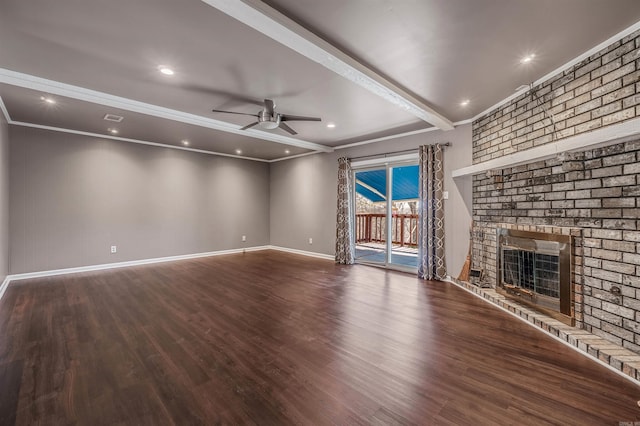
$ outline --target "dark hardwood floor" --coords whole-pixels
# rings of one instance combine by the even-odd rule
[[[153,425],[229,424],[378,425],[385,424],[600,425],[640,419],[640,388],[578,353],[451,284],[421,281],[410,275],[363,266],[336,266],[333,262],[268,251],[13,282],[0,303],[0,425],[114,424]]]

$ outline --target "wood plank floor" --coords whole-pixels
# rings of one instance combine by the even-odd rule
[[[11,284],[0,304],[0,425],[114,424],[153,425],[243,424],[364,425],[372,424],[615,425],[619,421],[640,420],[640,388],[558,342],[450,284],[421,281],[410,275],[363,266],[337,266],[333,262],[270,251],[266,251],[15,282]]]

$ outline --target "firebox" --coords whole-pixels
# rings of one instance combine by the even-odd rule
[[[516,299],[544,313],[565,323],[573,326],[575,323],[573,315],[573,297],[571,281],[571,257],[572,237],[568,235],[562,235],[540,232],[523,231],[514,229],[498,228],[497,232],[498,252],[498,281],[497,290],[505,296]]]

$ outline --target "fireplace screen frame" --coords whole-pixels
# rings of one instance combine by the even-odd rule
[[[573,287],[571,281],[573,268],[572,255],[573,240],[571,235],[567,235],[528,231],[505,228],[497,228],[497,283],[496,288],[503,295],[514,298],[541,311],[550,316],[570,325],[575,325],[573,311]],[[544,255],[557,252],[558,260],[559,290],[559,302],[556,308],[544,302],[545,297],[517,286],[508,284],[503,281],[503,247],[531,252],[536,252]]]

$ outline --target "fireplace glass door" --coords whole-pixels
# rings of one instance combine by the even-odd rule
[[[498,228],[498,290],[509,296],[515,297],[524,302],[546,310],[554,315],[558,314],[560,320],[572,318],[571,257],[571,248],[572,240],[569,235],[563,235]]]
[[[544,253],[514,248],[502,247],[502,280],[504,284],[512,285],[533,293],[539,298],[539,303],[553,309],[559,310],[559,253]]]

